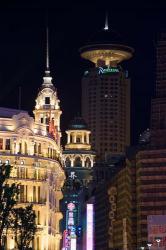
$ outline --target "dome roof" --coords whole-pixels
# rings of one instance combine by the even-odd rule
[[[124,40],[123,39],[120,34],[116,32],[110,28],[111,29],[105,30],[103,30],[94,34],[88,42],[89,46],[91,44],[115,44],[113,43],[118,44],[125,44]]]
[[[111,29],[105,29],[99,32],[92,36],[92,38],[87,41],[85,45],[79,49],[82,58],[89,60],[96,64],[98,59],[101,59],[105,57],[109,58],[113,61],[115,61],[119,63],[124,60],[127,60],[133,56],[134,50],[132,47],[128,46],[126,41],[123,39],[121,35],[110,28]]]
[[[78,130],[76,129],[81,130],[83,129],[84,130],[88,129],[88,127],[86,123],[82,117],[75,117],[69,124],[69,129],[71,129]]]

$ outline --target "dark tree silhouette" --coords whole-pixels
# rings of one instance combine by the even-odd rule
[[[35,221],[36,216],[34,211],[33,210],[33,206],[31,205],[28,206],[24,208],[23,207],[15,208],[14,211],[14,218],[13,229],[15,233],[15,239],[17,246],[19,250],[30,249],[30,244],[34,238],[35,233],[37,229],[37,227]]]
[[[14,183],[10,185],[8,183],[8,179],[9,179],[12,168],[12,166],[4,164],[1,164],[0,167],[0,249],[4,249],[2,247],[2,239],[5,235],[6,236],[7,231],[10,226],[11,222],[11,215],[18,198],[19,190],[18,185]]]

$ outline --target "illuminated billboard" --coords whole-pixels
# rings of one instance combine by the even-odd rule
[[[76,250],[76,238],[71,238],[71,245],[70,250]]]
[[[93,231],[93,221],[94,211],[93,204],[87,204],[87,219],[86,223],[87,221],[86,226],[86,250],[93,250],[93,236],[94,238]]]
[[[162,250],[166,250],[166,215],[151,215],[147,216],[148,236],[148,242],[151,242],[152,244],[153,245],[149,248],[152,250],[157,250],[155,249]],[[158,240],[158,244],[157,242]]]
[[[66,229],[63,234],[63,249],[66,250],[76,250],[77,241],[76,236],[76,223],[77,211],[76,206],[73,202],[69,202],[66,207]]]

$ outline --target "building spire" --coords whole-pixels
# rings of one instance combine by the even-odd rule
[[[53,85],[52,82],[52,77],[50,75],[50,70],[49,55],[49,36],[48,25],[46,28],[46,62],[45,77],[44,75],[43,80],[44,80],[42,86],[45,87],[51,87],[51,89]]]
[[[46,76],[49,76],[50,72],[49,59],[49,36],[48,27],[46,27],[46,71],[45,69]]]
[[[104,30],[109,30],[108,19],[108,12],[106,12],[105,17],[105,25]]]

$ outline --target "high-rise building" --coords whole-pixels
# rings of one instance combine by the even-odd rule
[[[30,204],[33,204],[33,208],[36,214],[37,231],[31,246],[35,250],[48,250],[52,249],[56,250],[60,249],[61,234],[60,232],[59,223],[62,218],[62,213],[60,212],[59,201],[63,198],[61,189],[63,185],[65,177],[61,164],[60,129],[60,116],[61,112],[58,97],[50,75],[48,53],[47,54],[47,66],[41,87],[36,100],[36,105],[34,111],[34,118],[30,116],[26,111],[2,108],[0,108],[0,164],[9,164],[13,166],[11,176],[8,182],[10,183],[17,182],[20,186],[20,190],[18,204],[19,207],[24,207]],[[15,249],[16,245],[15,238],[11,230],[7,236],[7,246],[4,248],[10,250]]]
[[[132,228],[133,230],[132,218],[133,220],[132,211],[133,207],[132,194],[132,181],[133,177],[131,165],[128,160],[123,157],[112,158],[112,160],[104,164],[98,163],[94,165],[94,174],[96,178],[95,181],[96,182],[95,189],[95,247],[96,250],[121,249],[135,249],[133,233]]]
[[[86,241],[86,215],[85,206],[86,200],[89,195],[89,185],[92,179],[92,171],[94,163],[95,157],[95,152],[91,149],[90,138],[90,131],[87,126],[86,122],[80,117],[75,117],[70,123],[67,132],[67,143],[63,152],[63,157],[64,169],[66,173],[66,180],[63,189],[63,195],[64,197],[62,201],[63,219],[63,248],[67,250],[72,250],[76,249],[83,250],[85,249]],[[72,245],[72,241],[75,242],[75,249]]]
[[[121,154],[125,152],[125,148],[130,145],[130,80],[126,71],[122,67],[120,63],[131,58],[134,51],[131,47],[125,45],[125,44],[118,34],[109,29],[107,21],[104,30],[96,35],[88,44],[80,49],[81,57],[94,63],[94,67],[86,70],[82,79],[82,115],[92,132],[92,145],[97,152],[97,156],[101,159],[110,154]]]
[[[156,95],[154,99],[152,99],[151,122],[151,130],[147,132],[150,136],[150,143],[140,150],[139,151],[136,156],[136,180],[137,186],[136,190],[137,206],[137,247],[144,246],[150,241],[152,245],[150,249],[153,250],[160,246],[162,250],[166,248],[165,233],[164,228],[166,228],[166,156],[166,34],[162,33],[159,38],[157,42],[156,65]],[[159,241],[156,242],[157,237]],[[147,140],[144,141],[147,143]]]
[[[151,114],[151,120],[152,140],[152,144],[155,145],[155,144],[166,145],[165,141],[166,135],[166,33],[161,33],[157,42],[156,57],[156,95],[154,99],[152,99]]]

